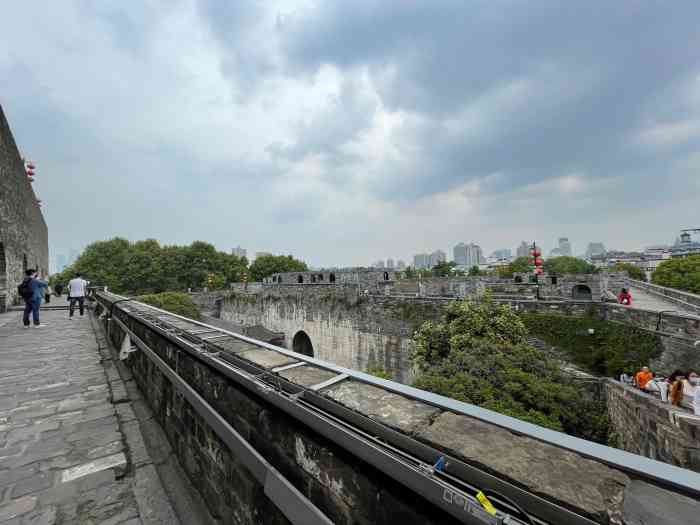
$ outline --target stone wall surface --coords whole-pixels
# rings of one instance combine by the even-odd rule
[[[626,279],[625,285],[641,289],[651,294],[671,301],[688,310],[700,314],[700,295],[687,292],[631,279]]]
[[[658,312],[626,307],[613,303],[541,301],[528,301],[506,300],[501,302],[523,312],[555,314],[580,317],[591,316],[598,319],[621,323],[657,334],[663,350],[661,354],[649,364],[658,373],[669,374],[676,369],[700,369],[700,345],[695,347],[695,342],[700,340],[700,317],[672,312]]]
[[[684,409],[677,408],[637,389],[609,379],[605,383],[608,410],[612,429],[616,436],[619,446],[624,450],[685,468],[700,472],[700,416],[694,416]]]
[[[626,518],[637,511],[626,502],[638,496],[637,484],[644,483],[645,490],[656,499],[677,502],[697,513],[700,509],[697,502],[648,484],[642,479],[583,456],[464,415],[355,380],[346,380],[323,391],[324,398],[424,443],[455,461],[467,463],[601,524],[662,523],[657,520],[637,522]],[[259,452],[331,519],[337,524],[455,524],[455,520],[391,478],[310,429],[257,394],[246,389],[190,351],[118,310],[117,315]],[[173,386],[143,352],[133,352],[127,362],[143,394],[171,442],[182,465],[202,493],[212,513],[227,523],[287,523],[265,495],[261,486]],[[285,379],[304,387],[329,379],[329,371],[307,365],[278,372]],[[239,342],[235,354],[254,363],[271,362],[280,354]],[[112,343],[119,346],[122,335],[117,324],[110,322]],[[644,519],[658,511],[650,509]]]
[[[289,349],[297,333],[304,331],[312,342],[315,357],[343,366],[359,370],[366,370],[371,367],[379,367],[390,373],[393,378],[401,382],[410,382],[413,376],[409,359],[411,337],[422,322],[431,319],[438,320],[448,300],[432,298],[407,298],[363,294],[354,286],[298,285],[266,286],[261,294],[233,294],[223,299],[220,312],[222,319],[244,326],[261,325],[276,332],[283,332]]]
[[[308,335],[313,345],[315,356],[349,368],[365,370],[369,367],[380,367],[392,374],[393,379],[409,383],[413,377],[409,360],[411,336],[425,320],[439,320],[444,306],[451,299],[436,297],[417,297],[382,295],[364,295],[352,286],[300,285],[264,286],[260,293],[230,294],[221,301],[220,318],[244,326],[261,325],[271,330],[284,333],[289,349],[295,335],[301,331]],[[495,297],[498,302],[510,305],[518,311],[593,318],[626,324],[657,334],[664,352],[650,364],[659,373],[669,373],[678,368],[700,369],[700,346],[694,346],[695,341],[700,340],[700,317],[669,312],[662,313],[626,307],[612,303],[581,301],[538,301]]]
[[[253,393],[240,386],[215,369],[132,318],[123,317],[124,322],[152,349],[175,370],[240,434],[296,487],[336,524],[391,525],[399,522],[407,525],[457,525],[456,520],[405,489],[399,483],[335,445]],[[142,351],[129,356],[128,365],[143,395],[166,434],[185,471],[202,494],[213,516],[228,524],[289,524],[287,520],[266,496],[263,487],[211,429],[205,421]],[[111,324],[111,342],[116,346],[120,345],[123,334],[117,325]],[[291,369],[285,377],[302,382],[299,369]],[[275,355],[273,351],[251,350],[258,361],[264,354]]]
[[[25,172],[23,162],[3,110],[0,105],[0,313],[8,306],[18,303],[17,287],[23,278],[25,268],[38,268],[44,275],[48,275],[48,231],[35,194]]]

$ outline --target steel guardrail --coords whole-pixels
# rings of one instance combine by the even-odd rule
[[[700,499],[700,473],[592,442],[539,426],[483,408],[409,386],[336,365],[319,359],[307,356],[242,335],[176,314],[137,301],[136,304],[161,312],[162,314],[225,333],[237,339],[284,355],[289,357],[338,374],[346,374],[352,379],[449,411],[476,419],[556,447],[570,451],[648,481],[656,485],[674,490],[696,499]],[[107,292],[118,300],[128,298]]]

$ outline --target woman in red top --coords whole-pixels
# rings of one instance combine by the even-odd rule
[[[622,290],[618,297],[618,300],[620,304],[627,306],[631,306],[632,304],[632,297],[628,290],[626,288],[622,288]]]

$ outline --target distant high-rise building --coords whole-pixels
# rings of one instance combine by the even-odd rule
[[[273,255],[271,254],[273,253],[262,251],[257,251],[259,252],[255,252],[255,257],[256,259],[260,257],[269,256]]]
[[[454,261],[459,266],[471,267],[476,266],[485,262],[485,258],[481,247],[473,243],[468,244],[460,243],[453,248]]]
[[[453,249],[453,258],[455,263],[459,266],[467,266],[467,246],[464,242],[459,242]]]
[[[373,266],[375,268],[384,268],[385,266],[385,264],[383,260],[379,260],[375,262],[374,261]]]
[[[572,252],[571,245],[567,237],[560,237],[558,241],[557,247],[550,251],[550,256],[572,256]]]
[[[499,249],[494,251],[491,257],[498,260],[509,259],[512,257],[512,250],[510,249]]]
[[[400,259],[397,262],[396,268],[399,270],[401,270],[405,269],[406,265],[404,261]]]
[[[386,268],[391,269],[393,269],[395,266],[394,260],[392,258],[388,258],[386,262]]]
[[[232,249],[232,255],[243,258],[243,257],[247,257],[247,250],[239,246],[236,246],[238,247]]]
[[[432,268],[436,266],[442,262],[446,262],[446,253],[441,250],[437,250],[430,254],[429,259],[429,267]]]
[[[518,247],[516,251],[517,257],[529,257],[530,253],[531,246],[528,242],[522,241],[520,245]]]
[[[592,242],[588,244],[588,246],[585,255],[588,258],[605,255],[606,251],[603,243],[599,242]]]
[[[414,269],[425,269],[430,267],[430,255],[423,253],[414,255]]]

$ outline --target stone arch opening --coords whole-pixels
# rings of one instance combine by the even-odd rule
[[[572,296],[573,300],[588,301],[592,300],[592,293],[591,288],[587,285],[582,284],[578,284],[573,287],[572,292]]]
[[[384,272],[383,275],[384,280],[387,281],[389,280],[389,274],[388,272]]]
[[[308,335],[305,331],[300,331],[295,334],[293,339],[292,346],[293,351],[310,357],[314,357],[314,352],[312,343]]]
[[[331,273],[329,277],[329,281],[332,283],[334,283],[336,280],[335,274],[333,273]]]
[[[522,277],[518,275],[514,278],[515,283],[522,283],[523,281]]]
[[[312,283],[316,283],[316,276],[317,275],[313,274],[311,276],[311,281]]]
[[[302,275],[298,275],[297,280],[298,283],[303,283],[304,281],[303,277]]]
[[[25,254],[23,254],[23,274],[28,268],[28,262],[27,255]]]

